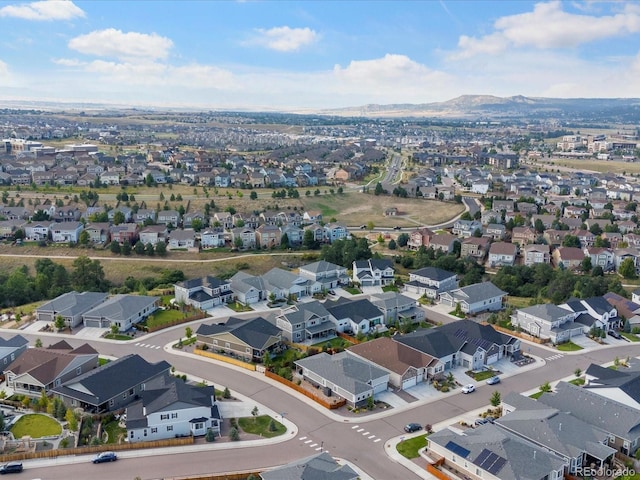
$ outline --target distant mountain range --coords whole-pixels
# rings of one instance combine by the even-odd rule
[[[325,115],[375,117],[436,117],[468,119],[488,119],[536,117],[568,117],[577,119],[635,121],[640,118],[640,98],[582,98],[570,99],[527,97],[521,95],[509,97],[500,97],[488,95],[464,95],[447,101],[422,104],[394,104],[384,105],[370,104],[364,106],[325,110],[318,112]]]

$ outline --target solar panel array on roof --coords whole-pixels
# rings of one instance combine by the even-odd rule
[[[484,350],[488,350],[492,347],[493,343],[489,341],[484,339],[478,338],[479,339],[474,339],[473,343],[477,346],[484,349]]]
[[[466,458],[470,453],[470,451],[463,447],[452,441],[449,441],[444,447],[451,451],[455,454],[461,456],[462,458]]]
[[[506,459],[485,448],[480,453],[473,462],[477,466],[493,475],[496,475],[506,463]]]

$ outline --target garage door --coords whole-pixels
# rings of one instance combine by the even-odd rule
[[[95,327],[99,328],[102,326],[101,323],[100,319],[95,319],[91,320],[89,319],[85,319],[84,322],[85,327]]]
[[[374,386],[374,394],[383,392],[387,390],[387,383],[384,383],[384,382]]]
[[[413,377],[408,379],[403,380],[402,385],[402,389],[404,390],[414,386],[417,384],[417,377]]]

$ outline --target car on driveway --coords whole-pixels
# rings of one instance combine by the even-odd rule
[[[0,474],[5,475],[3,474],[14,473],[19,473],[23,471],[23,467],[22,463],[18,462],[10,462],[0,466]]]
[[[614,330],[610,330],[607,334],[616,339],[622,339],[622,337],[618,332]]]
[[[116,461],[118,459],[117,455],[113,452],[102,452],[94,457],[92,461],[94,464],[110,462]]]
[[[489,385],[494,385],[500,383],[501,380],[499,376],[496,375],[496,376],[491,377],[485,381]]]
[[[405,432],[410,433],[422,430],[422,425],[418,423],[410,423],[404,426],[404,428]]]
[[[475,386],[472,384],[468,384],[463,387],[462,388],[462,392],[463,394],[467,394],[471,393],[475,391]]]

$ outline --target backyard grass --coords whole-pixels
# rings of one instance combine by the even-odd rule
[[[329,348],[346,348],[352,345],[350,342],[340,337],[335,337],[335,338],[328,340],[323,341],[312,345],[314,347],[322,349],[326,346]]]
[[[164,326],[176,321],[183,319],[186,315],[182,311],[169,309],[171,310],[159,310],[155,312],[146,319],[146,325],[150,328],[160,326]]]
[[[419,455],[419,450],[427,446],[427,442],[426,435],[419,435],[412,438],[398,443],[396,448],[398,452],[405,457],[409,459],[417,458]]]
[[[238,418],[238,423],[242,430],[247,433],[259,435],[266,438],[270,438],[282,435],[286,432],[286,427],[282,424],[274,420],[269,415],[260,415],[262,416]],[[269,423],[273,420],[275,424],[275,431],[269,431]]]
[[[625,338],[632,342],[640,342],[640,336],[639,338],[636,334],[630,333],[620,332],[621,335]]]
[[[531,301],[532,299],[528,297],[522,297],[508,296],[506,300],[506,302],[509,306],[513,306],[515,308],[523,308],[527,307],[531,305]]]
[[[40,414],[28,414],[23,416],[12,426],[11,431],[16,439],[18,439],[27,436],[34,438],[59,435],[62,430],[60,423],[54,419],[48,416]]]
[[[579,351],[583,349],[584,348],[572,342],[565,342],[567,343],[558,344],[556,348],[560,351],[570,352],[575,351]]]
[[[114,420],[103,426],[103,431],[107,434],[108,438],[106,440],[106,444],[117,444],[120,437],[121,438],[126,438],[127,433],[126,429],[119,426],[119,422],[116,420]]]

